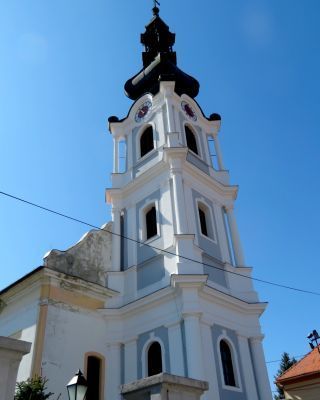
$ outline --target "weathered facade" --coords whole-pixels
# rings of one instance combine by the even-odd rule
[[[114,165],[111,188],[106,191],[106,199],[112,206],[112,222],[98,230],[89,232],[80,242],[65,252],[52,251],[44,258],[44,265],[0,293],[4,305],[0,318],[0,335],[20,337],[33,343],[30,355],[26,356],[19,372],[19,380],[40,373],[49,379],[48,388],[66,400],[65,384],[77,368],[82,368],[89,381],[89,400],[113,400],[132,397],[129,387],[144,387],[145,378],[165,373],[165,385],[175,380],[168,375],[183,377],[177,382],[188,387],[187,377],[196,382],[188,395],[173,398],[197,398],[203,390],[202,400],[271,400],[271,395],[264,357],[259,319],[267,304],[260,302],[251,282],[251,269],[245,263],[233,210],[238,188],[230,183],[229,174],[224,166],[218,140],[221,118],[217,113],[206,117],[195,100],[199,90],[199,83],[177,67],[176,55],[172,48],[175,38],[154,7],[154,16],[141,37],[146,50],[143,54],[143,69],[125,84],[126,93],[134,102],[126,118],[109,117],[109,127],[114,143]],[[217,157],[217,165],[213,165],[211,157],[212,145]],[[120,156],[120,148],[125,148],[125,162]]]

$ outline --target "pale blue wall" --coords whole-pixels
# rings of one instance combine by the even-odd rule
[[[212,338],[214,353],[215,357],[219,391],[220,396],[220,400],[243,400],[247,399],[247,397],[244,379],[243,372],[241,366],[240,354],[239,347],[238,339],[235,331],[228,329],[218,325],[214,325],[212,328]],[[218,341],[219,336],[223,333],[223,330],[225,330],[228,338],[232,343],[236,352],[239,366],[239,372],[242,386],[242,390],[241,392],[225,389],[222,386],[223,378],[223,374],[220,368],[219,360],[220,356]],[[234,369],[236,373],[236,366],[234,363]]]
[[[164,262],[164,255],[159,255],[137,266],[137,289],[140,290],[163,279],[165,275]]]
[[[201,159],[189,151],[187,155],[187,161],[188,161],[205,173],[209,175],[209,168],[207,164]]]
[[[204,254],[202,257],[202,262],[205,264],[203,268],[204,268],[204,274],[208,274],[208,279],[225,287],[227,287],[227,284],[226,273],[224,269],[224,264],[218,260],[215,259],[209,256]]]
[[[158,255],[158,251],[150,247],[151,246],[163,249],[162,227],[162,218],[161,209],[159,209],[157,215],[159,218],[159,222],[160,232],[158,232],[159,237],[155,237],[155,238],[148,241],[149,246],[137,243],[137,263],[139,264]],[[140,222],[139,220],[140,210],[147,206],[150,200],[157,200],[160,204],[160,190],[158,189],[147,197],[136,204],[136,237],[140,238],[139,237],[139,230]]]
[[[164,327],[165,326],[161,326],[157,328],[139,335],[137,342],[137,365],[138,379],[142,379],[142,357],[145,357],[145,354],[142,354],[143,347],[150,339],[150,333],[154,333],[154,336],[160,338],[164,346],[165,350],[165,372],[170,373],[170,364],[169,349],[168,328]]]
[[[207,198],[198,192],[192,189],[192,194],[195,217],[197,221],[196,228],[199,246],[202,250],[210,256],[222,261],[221,251],[219,243],[219,239],[217,233],[217,226],[216,222],[215,213],[212,201]],[[198,221],[199,218],[197,204],[196,200],[197,198],[201,199],[202,198],[204,199],[208,207],[210,207],[213,220],[208,222],[213,224],[215,229],[214,228],[215,239],[217,244],[200,234],[200,229]]]

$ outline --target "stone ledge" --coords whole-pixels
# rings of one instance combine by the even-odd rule
[[[31,347],[31,343],[7,337],[0,336],[0,350],[13,351],[19,353],[21,353],[21,356],[30,352]]]
[[[162,373],[160,374],[138,380],[121,386],[121,393],[124,394],[141,390],[149,388],[155,386],[170,386],[175,388],[175,389],[179,388],[183,391],[189,391],[198,392],[201,394],[208,389],[208,384],[206,381],[202,381],[184,377],[173,375],[166,373]]]

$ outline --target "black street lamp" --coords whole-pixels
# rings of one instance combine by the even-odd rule
[[[69,398],[69,400],[85,400],[87,391],[87,382],[79,368],[79,370],[75,375],[70,381],[67,385],[67,389]]]

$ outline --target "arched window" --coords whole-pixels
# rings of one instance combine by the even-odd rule
[[[187,143],[187,147],[196,154],[198,154],[197,142],[196,139],[195,135],[191,129],[186,125],[185,128],[186,139]]]
[[[207,222],[205,209],[204,211],[203,207],[199,206],[198,210],[199,214],[200,225],[201,233],[206,236],[210,236],[208,234]]]
[[[91,355],[87,356],[86,370],[88,389],[86,397],[86,400],[102,400],[102,372],[103,364],[102,366],[103,360],[97,356]]]
[[[140,156],[142,157],[151,151],[154,147],[153,134],[153,130],[152,126],[148,126],[141,135],[140,138]]]
[[[157,235],[157,227],[156,208],[154,204],[146,211],[145,215],[146,233],[146,240],[147,240],[152,237]]]
[[[236,387],[236,384],[234,370],[232,356],[230,347],[228,344],[225,340],[221,340],[220,343],[220,353],[223,372],[224,380],[225,385],[230,386]]]
[[[197,203],[198,207],[198,214],[200,230],[200,233],[210,239],[214,241],[215,241],[214,224],[213,220],[213,216],[208,206],[202,202],[198,201]]]
[[[163,371],[162,366],[162,354],[161,345],[157,342],[153,342],[150,346],[148,350],[147,356],[148,368],[148,376],[150,376],[158,374],[162,372]]]

